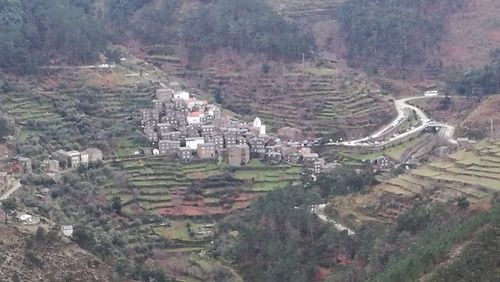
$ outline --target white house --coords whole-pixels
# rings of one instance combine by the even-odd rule
[[[62,232],[64,236],[69,237],[71,237],[73,233],[73,226],[71,225],[62,225],[61,228],[61,232]]]
[[[84,151],[80,152],[80,164],[84,166],[87,166],[89,163],[89,154]]]
[[[186,147],[192,150],[197,150],[199,144],[204,144],[205,142],[204,137],[191,137],[185,139],[186,143]]]
[[[198,106],[199,107],[203,106],[207,104],[207,101],[195,99],[196,98],[191,98],[186,101],[186,105],[188,109],[192,110],[193,108]]]
[[[429,91],[425,91],[424,96],[437,96],[439,94],[437,90],[433,90]]]
[[[189,100],[190,96],[189,92],[183,91],[177,91],[174,95],[174,99],[176,99]]]
[[[186,117],[188,125],[189,124],[199,124],[201,123],[204,116],[204,113],[200,112],[190,112]]]
[[[22,212],[18,212],[16,216],[17,220],[21,222],[31,222],[33,221],[33,217],[30,215]]]

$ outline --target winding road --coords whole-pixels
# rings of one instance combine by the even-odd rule
[[[453,139],[453,135],[455,130],[454,126],[434,121],[428,117],[426,113],[421,109],[408,103],[409,101],[430,98],[446,97],[442,95],[436,95],[432,96],[419,96],[411,97],[395,100],[394,103],[397,113],[397,117],[391,122],[369,136],[355,140],[340,142],[331,142],[324,145],[356,147],[374,147],[387,145],[398,141],[421,131],[428,127],[440,127],[443,129],[441,133],[450,143],[456,143],[456,140]],[[373,141],[390,133],[394,129],[402,125],[409,117],[409,113],[414,111],[420,121],[420,125],[409,130],[401,134],[393,136],[382,141]]]
[[[319,219],[325,222],[332,223],[337,230],[341,231],[345,231],[350,235],[355,235],[355,232],[339,223],[338,223],[332,219],[329,218],[325,212],[326,204],[316,204],[318,205],[314,205],[311,209],[311,212],[317,215]]]

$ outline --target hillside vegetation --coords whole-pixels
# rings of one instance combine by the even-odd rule
[[[32,71],[33,66],[47,64],[50,60],[63,61],[71,63],[82,63],[94,61],[97,57],[99,51],[103,50],[105,42],[102,29],[98,21],[90,16],[82,9],[74,5],[70,1],[64,0],[30,1],[26,0],[17,0],[13,1],[1,1],[0,6],[0,68],[25,72]]]
[[[445,32],[445,27],[447,16],[455,11],[462,5],[462,1],[450,0],[435,1],[431,0],[379,0],[375,1],[363,0],[345,1],[339,8],[337,12],[341,33],[345,41],[349,60],[356,65],[363,63],[364,67],[376,74],[379,66],[385,66],[403,70],[415,65],[423,63],[427,51],[438,43]]]
[[[262,0],[218,0],[213,3],[201,7],[187,22],[183,30],[183,36],[191,50],[191,60],[206,53],[226,48],[230,48],[239,51],[246,51],[266,54],[275,58],[298,59],[303,55],[310,57],[315,49],[314,38],[309,34],[304,34],[291,22],[286,20],[277,13]]]

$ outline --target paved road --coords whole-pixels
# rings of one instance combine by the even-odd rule
[[[22,186],[19,180],[15,180],[11,188],[4,193],[0,196],[0,200],[4,200],[8,198],[11,195],[18,189]]]
[[[387,145],[398,141],[418,132],[422,131],[426,128],[431,126],[444,128],[441,134],[451,143],[457,143],[453,138],[453,135],[455,128],[451,125],[446,124],[433,121],[428,117],[424,111],[417,107],[407,103],[410,101],[429,98],[444,97],[443,95],[438,95],[436,96],[418,96],[400,99],[393,101],[398,114],[394,120],[379,130],[369,136],[360,139],[348,141],[327,143],[326,145],[337,146],[339,145],[353,147],[375,147]],[[403,124],[405,120],[409,117],[409,114],[414,111],[417,115],[417,116],[420,121],[420,126],[413,128],[408,131],[377,143],[371,140],[380,138],[390,133],[392,129],[396,128]]]
[[[327,222],[332,223],[337,230],[342,231],[347,231],[349,236],[350,235],[354,235],[356,233],[355,232],[348,228],[336,222],[332,219],[329,219],[325,212],[326,204],[316,204],[318,205],[314,205],[311,209],[311,212],[317,215],[320,220]]]

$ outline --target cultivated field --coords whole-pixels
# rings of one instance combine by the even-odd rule
[[[119,196],[129,210],[140,209],[171,217],[207,217],[221,215],[248,207],[252,199],[257,195],[275,188],[283,187],[299,179],[301,167],[285,166],[266,166],[259,161],[252,161],[249,165],[239,168],[232,168],[223,163],[219,164],[215,161],[199,162],[182,165],[177,162],[160,159],[148,159],[146,160],[129,160],[112,164],[116,169],[125,172],[127,179],[127,187],[116,188],[115,185],[109,185],[106,192],[110,197]]]
[[[500,191],[500,139],[484,141],[476,145],[474,149],[470,151],[460,151],[451,155],[445,161],[433,163],[417,169],[401,176],[384,182],[379,187],[386,191],[398,194],[412,196],[424,193],[430,193],[434,199],[443,201],[447,201],[462,195],[467,197],[472,201],[476,201]]]

